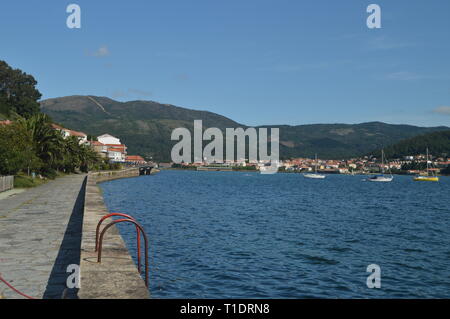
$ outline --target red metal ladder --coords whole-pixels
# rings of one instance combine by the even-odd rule
[[[144,238],[145,250],[145,283],[148,288],[148,272],[148,241],[147,236],[142,226],[137,222],[135,218],[129,215],[121,213],[111,213],[102,217],[99,221],[96,228],[95,251],[98,252],[98,258],[97,262],[101,263],[103,239],[104,235],[109,228],[116,224],[124,222],[128,222],[134,224],[136,229],[137,237],[137,248],[138,270],[141,274],[141,249],[140,234],[142,234]],[[116,220],[113,221],[104,227],[99,238],[100,227],[104,220],[114,216],[126,217],[125,218]]]

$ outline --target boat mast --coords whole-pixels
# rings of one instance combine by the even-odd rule
[[[317,173],[317,152],[315,155],[315,173]]]

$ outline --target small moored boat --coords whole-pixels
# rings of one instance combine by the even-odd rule
[[[394,178],[392,174],[389,176],[384,175],[384,150],[382,150],[382,163],[381,168],[382,174],[376,175],[369,178],[368,179],[369,181],[376,182],[391,182]],[[390,173],[390,167],[388,164],[388,169]]]
[[[317,173],[317,161],[318,163],[317,157],[317,153],[315,156],[315,171],[314,173],[310,173],[304,174],[302,175],[306,178],[315,179],[325,179],[326,177],[326,175],[320,174]]]
[[[414,181],[424,181],[433,182],[437,182],[439,181],[439,177],[437,177],[433,171],[430,177],[430,170],[429,151],[427,147],[426,153],[427,151],[426,160],[427,164],[427,168],[426,175],[423,176],[419,175],[418,175],[413,178]]]

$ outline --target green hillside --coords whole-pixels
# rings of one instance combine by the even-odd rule
[[[404,140],[400,142],[385,148],[385,153],[388,158],[399,158],[410,155],[425,154],[428,147],[430,153],[435,156],[450,156],[450,129],[445,131],[435,132],[417,136],[409,139]],[[379,150],[373,153],[379,156],[382,152]]]
[[[70,96],[41,101],[41,108],[42,112],[49,114],[55,121],[73,129],[96,135],[107,133],[117,136],[129,147],[129,153],[138,154],[158,160],[169,161],[171,149],[175,142],[170,141],[170,136],[173,129],[179,127],[185,127],[192,130],[194,120],[199,119],[203,120],[204,127],[233,128],[246,126],[220,115],[211,112],[192,110],[176,106],[149,101],[118,102],[105,97],[75,96]],[[282,158],[295,157],[312,157],[317,152],[321,158],[344,158],[361,155],[383,146],[393,144],[405,139],[430,132],[446,130],[447,127],[426,128],[407,125],[393,125],[377,122],[357,124],[322,124],[291,126],[283,125],[263,126],[280,128],[280,154]]]

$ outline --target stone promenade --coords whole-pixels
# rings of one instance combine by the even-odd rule
[[[4,199],[0,199],[0,272],[1,276],[19,290],[26,294],[36,298],[61,298],[64,294],[65,298],[72,298],[76,296],[77,291],[73,289],[66,290],[66,280],[69,274],[65,272],[69,264],[80,264],[80,254],[81,234],[83,218],[84,191],[85,175],[72,175],[62,177],[48,183]],[[23,298],[7,287],[4,283],[0,282],[0,297],[9,299]]]

